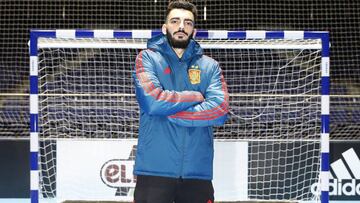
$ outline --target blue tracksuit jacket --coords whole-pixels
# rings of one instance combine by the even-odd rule
[[[140,52],[137,57],[135,69],[133,75],[135,83],[136,97],[140,107],[140,122],[138,142],[134,171],[135,175],[148,175],[211,180],[213,173],[213,135],[212,126],[221,125],[226,121],[228,110],[228,94],[227,87],[218,64],[215,60],[203,54],[203,50],[196,41],[191,40],[182,57],[180,59],[170,46],[165,35],[158,35],[148,41],[147,49]]]

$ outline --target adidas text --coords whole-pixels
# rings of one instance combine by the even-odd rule
[[[353,196],[357,195],[360,196],[360,180],[356,179],[341,180],[333,179],[329,181],[329,192],[330,196],[342,196],[340,195],[347,196]],[[319,195],[320,193],[319,188],[318,190],[318,185],[317,183],[313,183],[311,187],[311,192],[316,195]]]

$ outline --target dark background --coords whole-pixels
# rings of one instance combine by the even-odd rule
[[[304,30],[329,31],[331,44],[331,138],[340,140],[359,139],[360,129],[360,73],[359,69],[360,59],[360,1],[355,0],[208,0],[194,0],[199,12],[199,16],[195,26],[199,29],[236,30]],[[49,0],[0,0],[0,137],[29,137],[28,96],[5,96],[4,93],[19,94],[24,94],[28,93],[29,58],[28,51],[29,29],[159,29],[164,21],[164,13],[169,0]],[[208,9],[204,20],[204,7]]]

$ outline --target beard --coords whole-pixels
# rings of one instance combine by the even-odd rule
[[[186,40],[181,40],[175,39],[167,29],[166,31],[166,36],[170,44],[173,48],[186,49],[188,45],[190,42],[190,41],[193,37],[193,32],[190,34],[189,34],[184,31],[179,30],[179,31],[173,33],[176,34],[178,32],[180,32],[185,33],[188,37],[188,39]]]

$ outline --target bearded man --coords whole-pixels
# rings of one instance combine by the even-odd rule
[[[166,14],[166,20],[162,27],[162,34],[148,40],[147,48],[139,53],[136,60],[136,65],[133,74],[137,100],[140,108],[140,120],[138,142],[135,162],[134,173],[137,177],[137,181],[134,196],[134,203],[213,203],[214,199],[214,192],[212,183],[213,173],[213,125],[223,125],[227,118],[228,110],[228,93],[226,84],[217,61],[203,54],[203,50],[193,37],[196,35],[195,22],[197,15],[196,6],[186,1],[180,0],[170,2]]]

